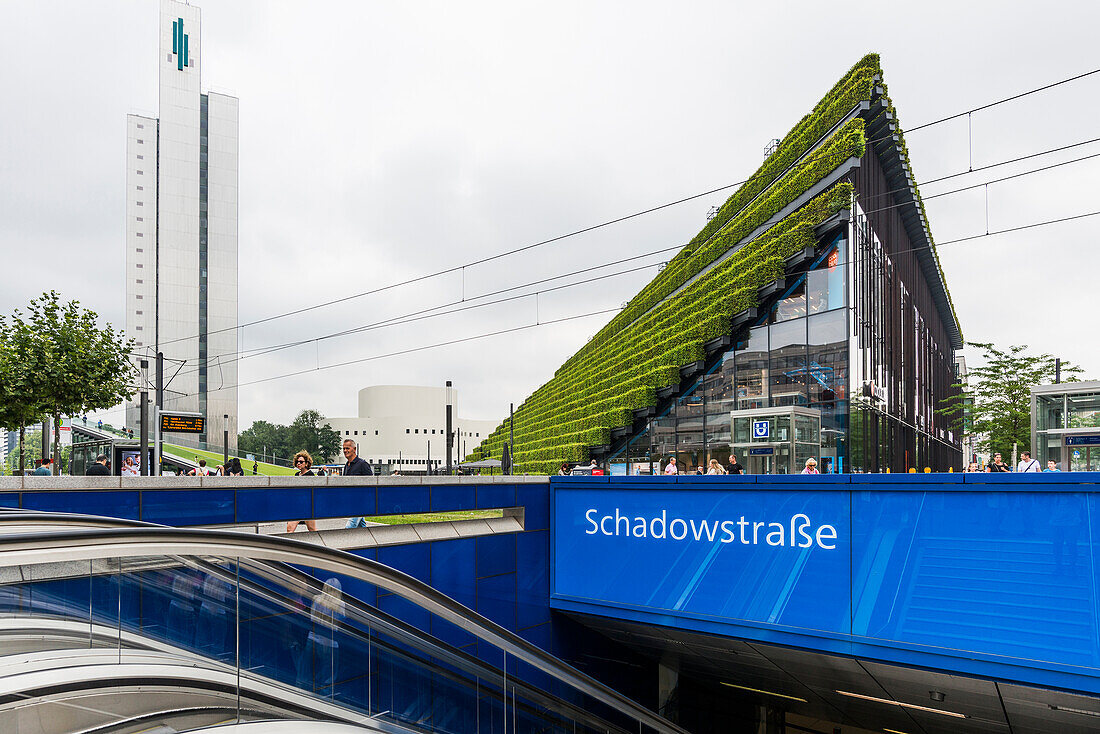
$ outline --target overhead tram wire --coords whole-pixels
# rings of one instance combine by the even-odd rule
[[[397,356],[474,341],[478,340],[522,331],[542,326],[566,322],[609,313],[618,312],[620,308],[611,308],[549,320],[542,320],[536,323],[476,335],[403,350],[330,364],[246,382],[241,382],[234,385],[224,386],[219,389],[227,389],[244,387],[314,372]],[[189,397],[197,394],[190,394],[182,397]]]
[[[244,359],[261,356],[294,347],[378,329],[454,314],[511,301],[534,297],[540,294],[591,283],[647,269],[660,263],[656,263],[562,285],[483,303],[470,305],[444,311],[444,309],[539,284],[577,275],[585,272],[681,249],[683,244],[669,247],[586,269],[485,293],[463,300],[455,301],[404,314],[380,321],[316,337],[257,348],[249,353],[222,362],[222,366],[239,362]],[[959,193],[1094,158],[1100,157],[1098,153],[1027,171],[1021,172],[990,181],[921,197],[928,200]],[[902,205],[894,204],[884,207],[864,210],[865,215],[897,208]],[[183,372],[182,374],[193,374],[197,369]],[[1042,154],[1035,154],[1024,158],[1034,157]],[[990,168],[1002,164],[994,164]]]
[[[456,314],[471,310],[534,297],[538,295],[583,285],[645,270],[656,267],[662,263],[649,264],[575,282],[477,304],[462,305],[463,301],[456,301],[365,325],[308,339],[271,346],[258,352],[223,361],[222,366],[232,364],[248,358],[262,356],[289,348],[393,326],[397,326],[433,318]],[[531,285],[525,284],[477,296],[477,300]],[[438,310],[455,305],[461,306],[444,312]],[[182,373],[193,374],[197,369]],[[568,276],[559,276],[551,280]]]
[[[240,329],[299,314],[420,282],[506,257],[613,225],[752,182],[758,177],[758,173],[741,182],[733,183],[652,207],[544,240],[459,265],[329,301],[277,314],[234,326],[207,332],[208,336],[226,331]],[[922,124],[905,130],[907,134],[968,115],[983,110],[1100,73],[1100,69],[1087,72],[988,103],[984,105]],[[194,338],[198,335],[193,335],[163,342],[162,345]],[[866,141],[870,144],[892,138],[892,133],[881,138]],[[807,165],[821,159],[812,157],[799,165]],[[718,230],[728,224],[728,219]]]
[[[620,308],[610,308],[526,325],[418,347],[330,364],[222,387],[221,389],[229,389],[249,386],[320,371],[433,349],[478,340],[544,326],[620,311]],[[1092,212],[1033,223],[945,241],[936,245],[937,248],[948,245],[961,243],[1008,233],[1026,230],[1100,215],[1100,210]],[[909,252],[915,252],[925,248],[915,247],[883,253],[883,255],[890,257]],[[850,261],[837,266],[847,267],[853,265],[855,261]],[[187,394],[180,397],[189,397],[196,394]],[[859,262],[864,262],[865,258],[860,258]]]

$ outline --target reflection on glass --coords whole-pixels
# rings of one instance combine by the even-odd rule
[[[777,323],[793,319],[804,317],[807,313],[805,280],[796,286],[789,295],[782,299],[776,307],[772,315],[771,323]]]
[[[750,330],[750,336],[743,349],[736,354],[736,402],[738,410],[768,406],[767,386],[769,362],[768,355],[768,327],[762,326]]]
[[[806,372],[806,319],[799,319],[770,326],[771,352],[769,366],[771,381],[771,405],[775,407],[789,405],[804,405],[807,401],[805,388]]]
[[[847,313],[843,309],[813,316],[808,319],[808,339],[809,349],[807,378],[810,402],[821,402],[847,398],[846,391],[848,382],[847,357]]]

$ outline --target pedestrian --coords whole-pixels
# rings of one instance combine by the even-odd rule
[[[256,476],[258,473],[258,463],[254,461],[252,472],[253,476]]]
[[[1007,473],[1011,471],[1010,467],[1002,462],[1002,457],[1000,453],[995,453],[993,456],[993,460],[987,465],[986,472],[989,473]]]
[[[228,476],[243,476],[244,472],[243,468],[238,457],[231,457],[225,467],[227,477]]]
[[[571,474],[571,469],[569,463],[563,463],[559,469],[558,474],[560,476],[567,476]]]
[[[347,476],[373,476],[373,471],[369,464],[357,456],[357,443],[350,438],[343,441],[342,450],[346,460],[342,475]],[[351,517],[347,522],[345,528],[368,527],[364,517]]]
[[[695,473],[697,475],[703,475],[705,474],[704,470],[702,466],[697,466]]]
[[[1021,454],[1021,459],[1017,467],[1016,471],[1022,473],[1039,473],[1041,470],[1039,462],[1031,457],[1030,451],[1023,451]]]
[[[801,472],[801,474],[811,474],[815,475],[820,473],[817,468],[817,461],[813,458],[808,458],[805,463],[805,467]]]
[[[676,475],[678,472],[678,470],[675,456],[671,456],[669,461],[664,470],[664,475]]]
[[[729,459],[729,463],[728,474],[735,474],[739,475],[745,473],[744,467],[738,462],[737,456],[731,453]]]
[[[32,473],[33,476],[49,476],[53,474],[50,468],[51,459],[40,459],[36,460],[36,468]]]
[[[1060,472],[1062,471],[1058,468],[1058,464],[1052,459],[1047,460],[1047,467],[1043,472]]]
[[[195,476],[210,476],[211,472],[207,467],[207,463],[205,459],[199,459],[198,463],[198,467],[195,471]]]
[[[98,430],[102,430],[103,426],[103,423],[101,419],[99,419],[97,424],[97,428]]]
[[[316,476],[311,469],[312,465],[312,457],[308,452],[303,450],[296,453],[293,460],[295,467],[297,471],[295,476]],[[306,519],[287,522],[287,533],[293,533],[301,522],[304,522],[308,531],[313,532],[317,530],[315,519]]]
[[[967,470],[966,468],[966,473],[981,473],[977,462],[971,461],[968,465]]]
[[[725,475],[726,471],[716,459],[713,458],[709,460],[709,467],[706,475]]]
[[[110,476],[110,470],[106,467],[107,459],[105,455],[100,454],[96,458],[94,462],[89,466],[86,472],[86,476]]]

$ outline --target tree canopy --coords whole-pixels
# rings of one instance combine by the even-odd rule
[[[283,458],[288,458],[299,450],[307,450],[316,464],[327,461],[339,454],[341,437],[325,420],[325,416],[318,411],[308,409],[300,412],[289,426],[277,424],[262,420],[255,421],[250,427],[238,435],[238,446],[240,450],[257,455],[276,455]]]
[[[88,411],[109,409],[133,396],[134,369],[131,357],[134,341],[126,339],[109,324],[99,325],[97,313],[81,307],[78,301],[62,302],[58,293],[52,290],[29,302],[26,314],[17,309],[8,317],[0,316],[0,425],[20,429],[47,416],[55,418],[55,459],[57,455],[56,427],[62,415],[77,415]]]
[[[1003,351],[990,343],[967,343],[982,351],[984,364],[969,369],[968,383],[957,385],[963,390],[961,394],[946,401],[945,411],[963,423],[963,429],[977,438],[976,445],[985,452],[1001,452],[1007,457],[1017,443],[1019,451],[1030,450],[1031,387],[1053,383],[1055,379],[1056,359],[1051,354],[1030,355],[1026,353],[1027,345],[1014,345]],[[1084,370],[1063,360],[1061,364],[1061,380],[1074,382]]]

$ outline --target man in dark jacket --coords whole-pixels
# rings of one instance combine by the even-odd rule
[[[86,475],[89,476],[110,476],[110,470],[106,467],[107,459],[105,455],[98,455],[94,463],[93,463],[87,468]]]
[[[341,474],[345,476],[369,476],[374,474],[370,464],[357,456],[357,444],[351,439],[346,439],[343,443],[343,452],[346,462]],[[346,524],[345,528],[368,527],[363,516],[350,518]]]

